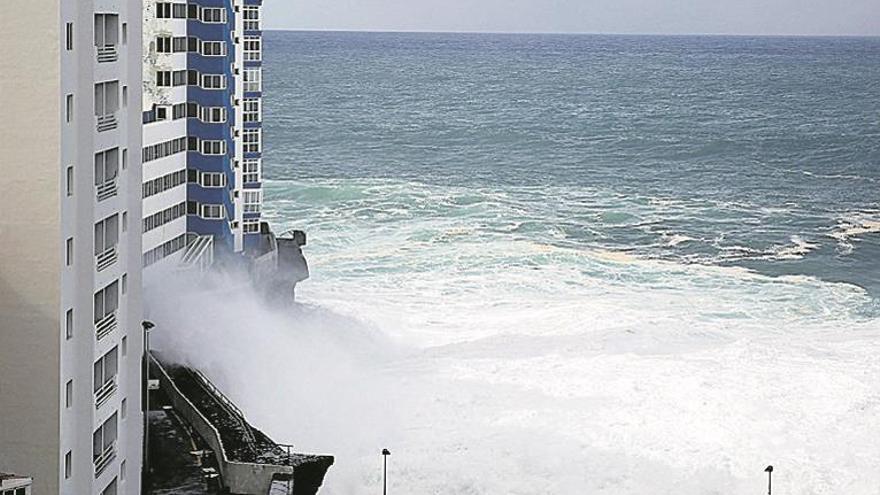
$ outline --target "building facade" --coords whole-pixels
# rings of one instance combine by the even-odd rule
[[[4,153],[0,178],[5,192],[0,197],[0,247],[5,257],[0,263],[0,391],[0,465],[2,469],[31,474],[34,494],[137,494],[140,490],[143,436],[142,389],[143,342],[141,296],[142,278],[141,123],[142,17],[141,0],[112,0],[76,1],[32,0],[15,4],[16,14],[0,16],[0,34],[5,48],[0,55],[0,100],[8,116],[0,124],[0,148]]]
[[[262,200],[261,177],[261,59],[260,2],[249,0],[196,0],[177,2],[150,0],[144,3],[144,86],[143,90],[144,160],[144,266],[177,267],[183,261],[192,262],[192,251],[200,250],[211,256],[245,252],[259,243],[259,225]]]

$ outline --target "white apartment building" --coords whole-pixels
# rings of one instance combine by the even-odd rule
[[[186,207],[187,195],[187,88],[188,82],[187,61],[189,46],[187,35],[187,6],[184,2],[175,4],[148,0],[143,2],[143,96],[142,100],[143,122],[143,184],[142,188],[143,206],[143,265],[153,271],[176,267],[187,243]]]
[[[5,115],[0,124],[0,182],[4,192],[0,197],[0,376],[0,469],[32,475],[35,494],[104,495],[140,493],[143,417],[141,409],[143,350],[141,294],[142,247],[141,112],[142,43],[141,0],[26,0],[0,16],[0,99]]]

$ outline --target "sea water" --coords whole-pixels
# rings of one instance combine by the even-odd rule
[[[297,289],[304,306],[361,324],[370,336],[311,347],[316,340],[275,341],[277,368],[295,370],[277,398],[289,407],[283,414],[241,382],[238,396],[257,424],[303,450],[337,454],[325,486],[326,493],[380,493],[381,448],[389,448],[389,492],[410,494],[759,493],[766,489],[765,465],[775,464],[774,488],[783,493],[877,494],[880,483],[880,43],[878,38],[665,37],[266,32],[264,51],[264,215],[279,232],[293,227],[307,231],[312,278]],[[339,344],[354,361],[326,350]],[[332,334],[343,325],[328,323],[320,331]]]

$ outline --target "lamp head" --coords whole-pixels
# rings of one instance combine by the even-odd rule
[[[383,449],[382,451],[382,455],[385,456],[390,456],[391,454],[389,450],[387,449]]]
[[[767,466],[764,471],[768,473],[772,473],[773,471],[773,466],[771,465],[769,466]]]
[[[142,321],[142,326],[145,331],[148,331],[155,327],[155,324],[152,322],[147,320],[143,320],[145,321]]]

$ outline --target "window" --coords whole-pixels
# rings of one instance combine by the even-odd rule
[[[260,30],[260,8],[257,6],[245,6],[243,11],[244,27],[244,31],[256,31]]]
[[[261,153],[261,129],[244,129],[243,134],[243,153]]]
[[[225,217],[225,208],[223,205],[209,204],[201,204],[201,217],[205,219],[221,219]]]
[[[202,140],[201,143],[201,153],[204,155],[225,155],[227,150],[225,140]]]
[[[115,194],[115,188],[111,191],[106,188],[111,185],[115,184],[119,170],[119,148],[113,148],[95,154],[94,167],[94,181],[99,193],[99,199],[103,199],[111,196]],[[106,195],[100,193],[106,192]]]
[[[226,175],[222,173],[205,172],[201,174],[201,179],[200,184],[202,187],[211,188],[226,187]]]
[[[95,254],[96,256],[110,249],[115,248],[118,243],[119,232],[118,234],[119,214],[114,214],[95,224]]]
[[[262,191],[258,190],[253,191],[249,190],[244,190],[243,194],[244,202],[244,213],[259,213],[261,210],[262,195]]]
[[[119,108],[119,81],[108,81],[95,84],[95,116],[100,117],[114,115]]]
[[[226,23],[227,19],[226,8],[206,8],[201,8],[201,21],[205,23]]]
[[[243,234],[255,234],[260,232],[259,221],[255,220],[245,220],[243,223]]]
[[[121,280],[122,289],[122,293],[124,296],[127,292],[127,274],[123,274]]]
[[[74,317],[73,309],[67,309],[65,317],[65,336],[66,340],[72,340],[74,333],[74,320],[73,315]]]
[[[187,107],[186,103],[179,103],[172,106],[172,118],[175,120],[187,117],[186,114]]]
[[[94,15],[94,38],[95,46],[99,49],[111,47],[115,47],[118,43],[119,29],[119,14],[103,14],[99,13]]]
[[[261,37],[253,35],[246,35],[244,41],[244,62],[257,62],[261,61]]]
[[[182,202],[178,204],[149,216],[143,219],[143,232],[147,232],[154,229],[171,222],[181,217],[186,214],[186,202]]]
[[[66,25],[66,51],[72,51],[74,47],[74,38],[73,23],[69,21]]]
[[[122,168],[125,169],[127,168],[128,158],[128,151],[125,147],[122,151]]]
[[[94,322],[97,323],[114,313],[118,308],[119,302],[118,285],[118,281],[114,281],[103,289],[95,293],[94,298]]]
[[[186,245],[186,234],[181,234],[181,235],[143,254],[143,261],[145,268],[170,255],[183,249]]]
[[[120,480],[123,481],[125,480],[126,472],[126,462],[127,461],[123,460],[120,465]],[[124,418],[124,411],[123,413],[123,420]]]
[[[201,74],[201,87],[204,89],[226,89],[226,76],[221,74]]]
[[[180,170],[151,180],[146,181],[143,185],[142,197],[145,198],[155,195],[174,188],[183,184],[186,182],[186,170]]]
[[[123,398],[121,402],[121,406],[120,410],[121,418],[122,420],[126,419],[127,413],[127,399]],[[123,356],[125,355],[123,352]]]
[[[116,379],[118,372],[118,347],[114,347],[93,364],[93,391],[96,397],[96,405],[99,406],[112,396],[116,389]]]
[[[262,92],[261,77],[261,68],[255,68],[253,69],[244,69],[244,92]]]
[[[127,336],[123,336],[122,341],[121,347],[122,349],[122,355],[124,358],[127,354]]]
[[[101,473],[115,456],[117,431],[118,423],[115,412],[92,434],[92,457],[95,463],[95,471],[96,475]],[[113,493],[116,494],[115,479],[109,484],[113,485]],[[105,489],[102,494],[107,493],[107,489]]]
[[[244,159],[242,163],[243,175],[243,183],[256,183],[260,182],[260,170],[261,166],[260,159]]]
[[[73,196],[74,186],[74,171],[73,166],[68,166],[66,169],[66,182],[65,184],[66,194],[69,198]]]
[[[127,44],[128,34],[127,23],[122,23],[122,43],[123,45]]]
[[[117,480],[115,477],[101,493],[101,495],[117,495]]]
[[[123,212],[122,217],[122,232],[127,232],[128,222],[127,212]]]
[[[171,3],[161,2],[157,2],[156,7],[156,17],[161,19],[162,18],[172,18],[172,7]]]
[[[70,123],[72,120],[74,109],[74,98],[73,94],[67,94],[66,97],[66,108],[65,119],[67,123]]]
[[[73,238],[69,238],[66,240],[65,259],[66,266],[72,266],[73,262],[73,258],[74,240]]]
[[[243,102],[243,121],[246,123],[261,122],[261,100],[258,98],[245,98]]]
[[[176,87],[183,86],[187,85],[188,79],[188,72],[185,70],[181,70],[177,71],[174,71],[172,75],[172,85]]]
[[[172,37],[168,36],[158,36],[156,42],[156,51],[159,53],[170,53],[173,51],[172,44]]]
[[[183,19],[187,18],[187,5],[184,3],[173,3],[172,6],[172,14],[173,18],[179,19]]]
[[[199,117],[202,122],[209,123],[223,123],[227,121],[227,109],[224,107],[201,107]]]
[[[72,451],[68,451],[65,455],[64,468],[64,473],[65,479],[70,479],[72,475]]]
[[[172,51],[175,53],[180,53],[187,52],[187,37],[174,37],[172,40]]]
[[[162,87],[170,87],[172,84],[172,71],[157,71],[156,75],[157,77],[157,86]]]
[[[142,162],[145,163],[178,153],[186,151],[187,139],[186,137],[179,138],[149,146],[144,147],[142,151]]]
[[[68,408],[72,407],[73,403],[73,379],[68,380],[65,386],[65,407]]]
[[[205,56],[224,56],[227,54],[226,47],[226,43],[223,41],[204,41],[201,45],[201,54]]]

